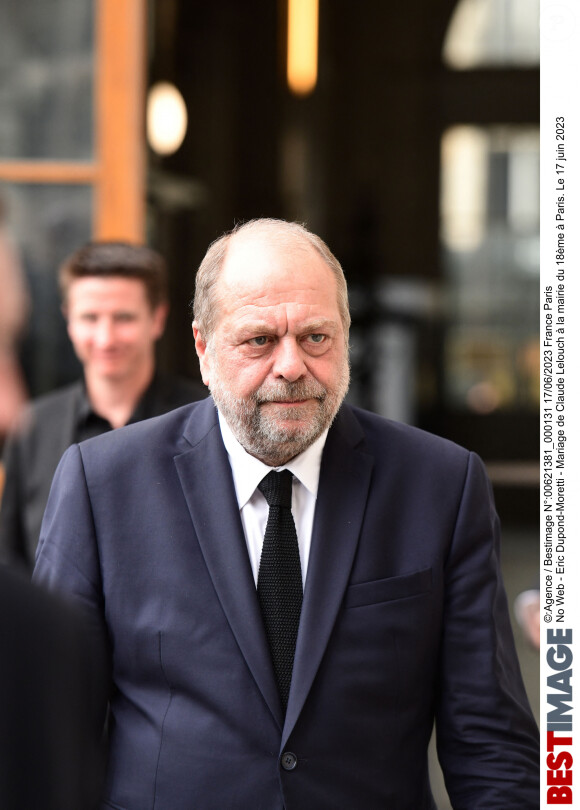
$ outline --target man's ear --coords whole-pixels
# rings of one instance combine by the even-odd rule
[[[166,302],[162,302],[157,305],[153,311],[154,330],[153,332],[155,341],[157,340],[163,335],[167,318],[169,311],[169,304]]]
[[[196,321],[193,321],[192,328],[196,351],[199,361],[202,379],[205,385],[209,387],[210,381],[210,368],[211,370],[210,354],[207,348],[207,343],[200,331]]]
[[[61,312],[66,324],[67,332],[70,336],[69,313],[67,302],[63,301],[60,308]]]

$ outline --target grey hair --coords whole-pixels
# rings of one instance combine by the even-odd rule
[[[222,268],[232,239],[240,235],[265,234],[277,244],[289,247],[310,246],[322,257],[336,279],[339,311],[347,344],[351,319],[349,310],[347,285],[341,265],[323,240],[299,223],[269,218],[260,218],[237,225],[231,230],[214,241],[209,247],[197,271],[193,307],[193,317],[202,335],[206,341],[210,340],[214,332],[219,305],[217,290],[220,272]]]

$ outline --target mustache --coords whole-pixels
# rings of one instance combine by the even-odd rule
[[[318,382],[311,380],[299,380],[292,382],[285,382],[281,381],[260,387],[254,394],[255,403],[259,405],[270,402],[283,401],[299,401],[307,399],[316,399],[322,401],[326,398],[327,392],[325,388]]]

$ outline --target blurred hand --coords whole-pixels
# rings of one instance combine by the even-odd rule
[[[540,594],[539,590],[533,589],[521,593],[517,598],[514,605],[514,610],[516,618],[527,640],[535,649],[539,650],[540,646]]]

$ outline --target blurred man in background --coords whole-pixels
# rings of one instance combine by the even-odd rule
[[[32,570],[41,522],[53,475],[62,454],[72,444],[122,426],[161,414],[206,395],[203,387],[190,381],[160,375],[155,369],[155,344],[163,333],[168,311],[166,266],[162,257],[148,247],[116,242],[102,242],[85,245],[65,261],[60,270],[59,279],[68,333],[83,368],[83,380],[43,397],[33,403],[22,423],[7,441],[4,454],[5,486],[0,515],[0,560],[5,563],[18,564]]]

